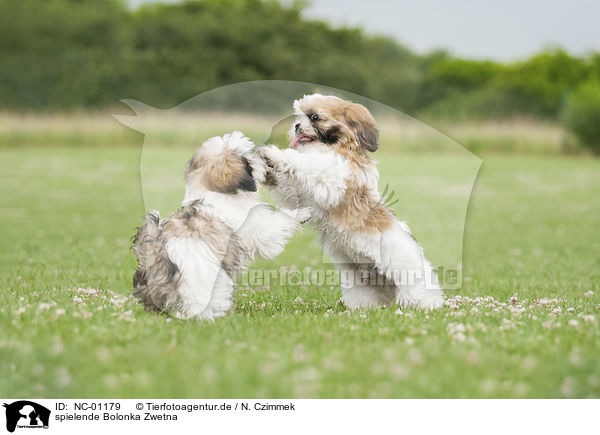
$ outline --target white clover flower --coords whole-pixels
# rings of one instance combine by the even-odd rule
[[[73,316],[84,319],[88,319],[92,317],[92,313],[84,309],[80,311],[73,314],[75,315]]]
[[[547,321],[543,323],[542,322],[542,327],[547,328],[545,329],[559,328],[562,324],[559,322],[557,322],[552,319],[551,319]]]
[[[499,329],[503,331],[506,330],[516,329],[517,326],[516,323],[509,319],[502,319],[501,325],[500,325]]]
[[[464,342],[466,339],[466,337],[464,333],[460,332],[457,333],[452,336],[452,337],[455,341],[460,342]]]
[[[466,356],[466,362],[470,365],[474,365],[479,364],[480,360],[479,354],[477,352],[471,351]]]
[[[514,306],[509,308],[510,312],[514,315],[518,317],[522,315],[526,310],[527,309],[518,306]]]
[[[531,371],[532,370],[537,366],[537,362],[535,358],[532,356],[526,356],[522,361],[522,368],[527,371]]]
[[[50,349],[52,356],[56,356],[60,354],[64,351],[64,344],[60,336],[54,336],[52,342]]]
[[[124,312],[119,315],[119,320],[122,320],[128,322],[135,322],[136,320],[132,311],[133,310],[129,310]]]
[[[423,359],[421,354],[418,350],[413,348],[409,352],[407,356],[408,359],[412,364],[419,365],[421,364]]]
[[[485,379],[481,384],[480,388],[483,393],[487,394],[491,394],[495,391],[496,387],[496,381],[492,379]]]
[[[561,393],[565,396],[569,397],[573,397],[575,394],[575,387],[574,382],[572,378],[566,378],[561,385]]]
[[[449,323],[447,329],[448,327],[449,332],[453,333],[458,332],[465,332],[466,329],[464,324],[460,323]]]
[[[576,348],[572,350],[572,351],[569,355],[569,361],[572,365],[579,366],[582,364],[581,355],[579,349]]]
[[[109,302],[113,304],[115,307],[119,308],[123,307],[126,302],[127,302],[128,298],[117,294],[114,294],[109,300]]]

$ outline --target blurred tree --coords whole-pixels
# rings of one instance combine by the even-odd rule
[[[600,81],[590,81],[582,84],[573,91],[567,99],[564,107],[562,111],[561,118],[565,126],[572,131],[582,145],[589,148],[597,154],[600,154]]]
[[[558,49],[543,52],[525,61],[506,65],[494,62],[458,59],[441,50],[420,56],[389,38],[368,36],[356,28],[333,28],[325,22],[304,19],[302,15],[303,1],[284,5],[274,0],[199,0],[168,4],[149,4],[131,11],[124,0],[1,0],[0,5],[0,108],[15,110],[64,110],[105,107],[123,98],[138,99],[158,107],[170,107],[204,91],[240,81],[275,79],[304,81],[351,91],[413,113],[426,113],[450,117],[485,117],[530,116],[557,118],[564,96],[578,84],[600,75],[600,54],[577,59]],[[230,107],[243,108],[248,99],[243,95],[228,95]]]
[[[495,82],[499,92],[507,93],[514,102],[515,110],[521,113],[553,118],[558,116],[562,101],[568,92],[576,85],[589,77],[589,70],[585,63],[582,59],[572,57],[562,50],[551,50],[539,54],[525,61],[508,66],[504,72],[498,76]]]
[[[33,108],[64,108],[105,105],[114,101],[114,92],[120,92],[119,86],[123,84],[121,68],[124,29],[129,16],[122,3],[110,0],[97,1],[87,0],[3,0],[0,5],[0,104],[6,108],[28,109]],[[115,90],[106,94],[107,89]]]

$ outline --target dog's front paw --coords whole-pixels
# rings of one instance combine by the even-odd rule
[[[297,223],[303,224],[307,222],[312,218],[313,212],[312,208],[308,207],[298,207],[300,208],[292,209],[284,208],[280,208],[279,211],[285,214],[294,219]]]
[[[281,159],[282,151],[274,145],[266,145],[256,148],[257,154],[264,160],[267,166],[271,168],[275,168]]]
[[[294,217],[296,221],[302,224],[306,223],[307,222],[312,218],[313,212],[312,208],[308,207],[302,207],[295,210],[296,213]]]

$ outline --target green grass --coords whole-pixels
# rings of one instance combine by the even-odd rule
[[[339,288],[311,286],[243,286],[236,292],[234,313],[213,323],[176,320],[146,312],[129,297],[135,262],[129,240],[144,211],[139,180],[139,149],[131,147],[4,147],[0,152],[0,397],[295,397],[348,398],[485,397],[600,397],[600,238],[598,229],[600,210],[600,161],[586,158],[502,156],[485,158],[471,200],[464,237],[464,287],[448,292],[449,306],[432,313],[392,308],[349,312],[339,302]],[[313,233],[308,229],[294,239],[283,254],[272,262],[259,261],[254,268],[320,267],[321,253]],[[413,168],[412,177],[437,166],[432,156],[386,153],[380,154],[382,177],[394,185],[397,167]],[[434,208],[439,226],[428,227],[415,218],[416,233],[431,253],[446,225],[448,202]],[[162,200],[173,205],[181,199],[181,186],[169,184]],[[450,177],[461,174],[460,160],[445,166]],[[416,185],[425,192],[429,187],[424,181]],[[76,290],[97,289],[94,295]]]

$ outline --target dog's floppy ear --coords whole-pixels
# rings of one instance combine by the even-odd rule
[[[345,108],[344,113],[347,125],[353,130],[360,145],[368,151],[373,152],[377,150],[378,146],[378,140],[379,134],[377,129],[375,120],[367,108],[357,103],[353,103]]]
[[[359,124],[357,128],[357,137],[361,146],[371,152],[377,151],[378,146],[378,131],[376,127],[363,124]]]
[[[228,194],[234,194],[239,190],[250,191],[257,192],[257,186],[252,173],[252,168],[250,163],[246,157],[237,155],[236,153],[226,153],[218,157],[205,158],[195,155],[188,163],[186,169],[186,179],[189,184],[196,178],[210,191]]]
[[[206,174],[210,180],[207,184],[211,186],[211,190],[222,193],[233,194],[239,190],[250,191],[257,191],[257,186],[252,174],[252,168],[247,158],[243,156],[239,156],[234,154],[228,154],[223,158],[216,161],[212,169]]]
[[[244,172],[240,177],[238,181],[238,189],[246,191],[250,191],[257,192],[257,186],[254,178],[252,174],[252,168],[249,161],[246,157],[242,156],[241,159],[244,166]]]

